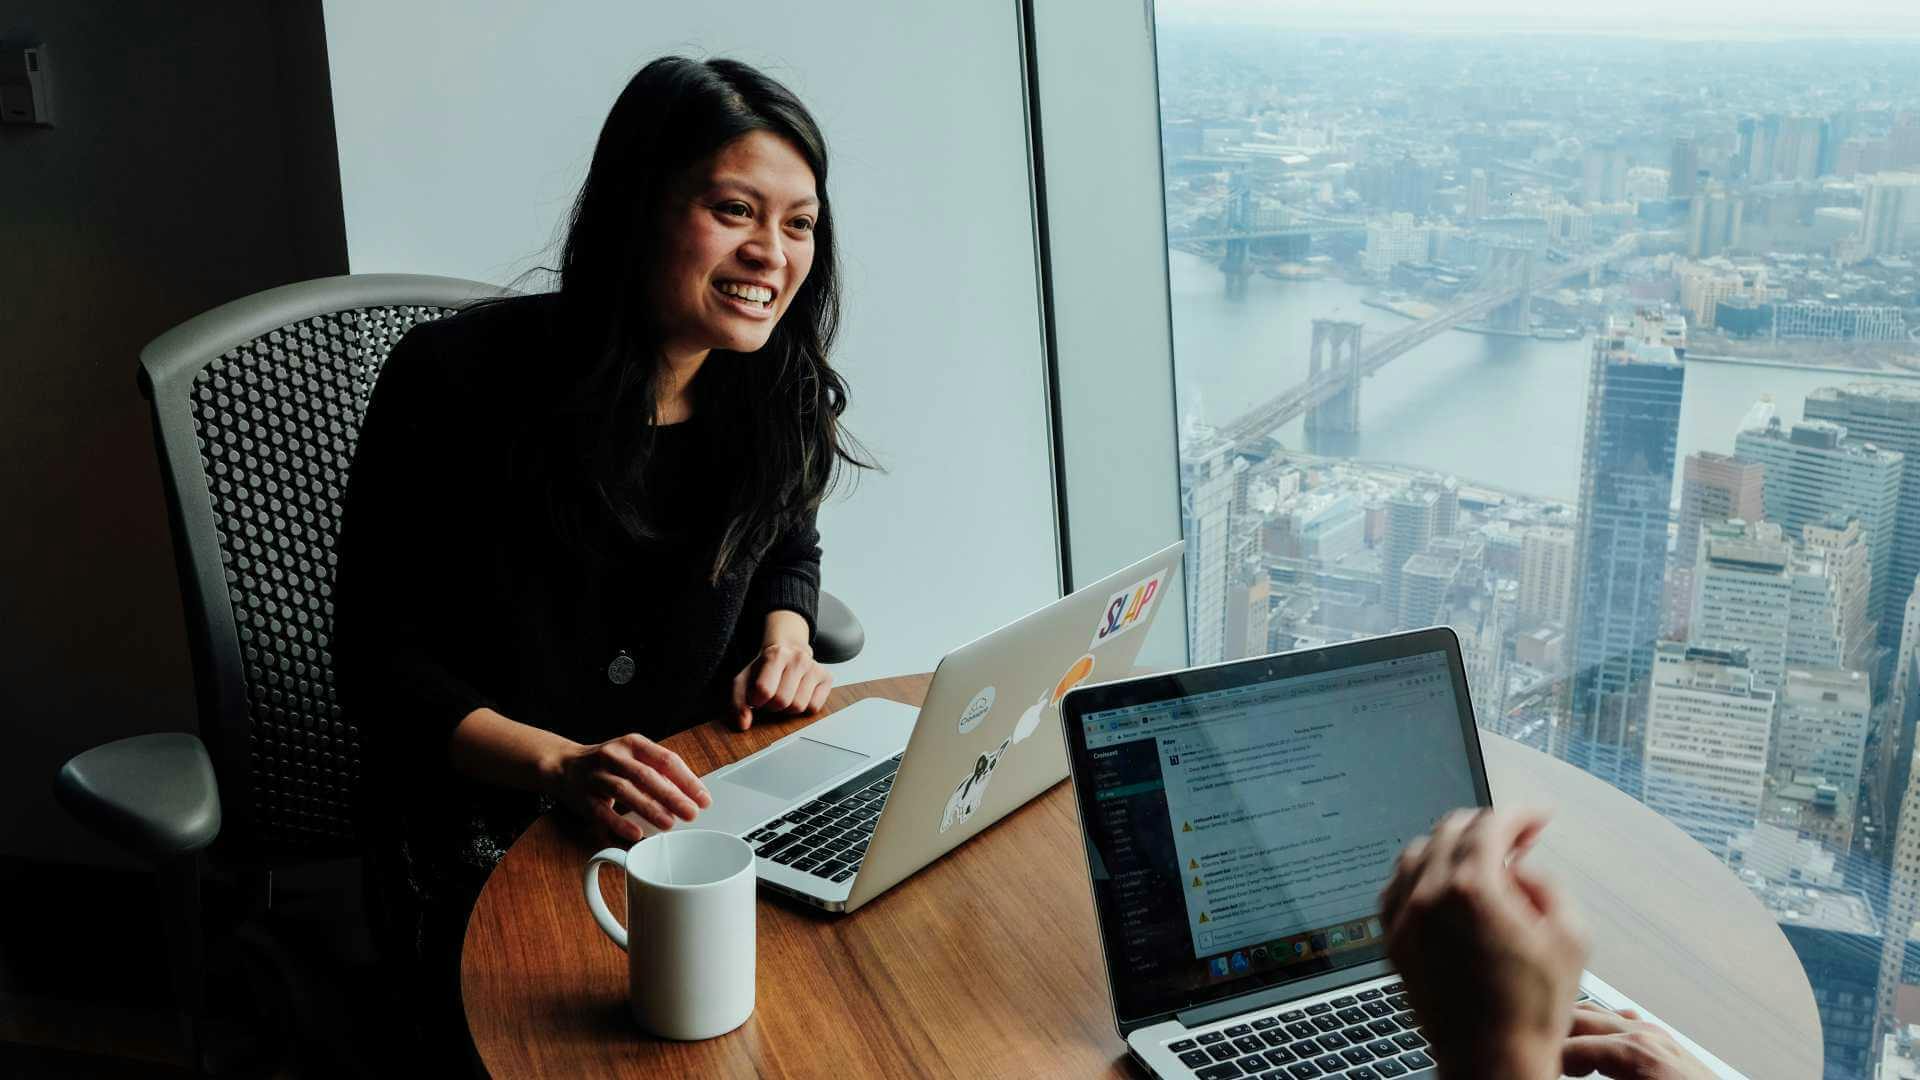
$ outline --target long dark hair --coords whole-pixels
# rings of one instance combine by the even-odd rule
[[[654,444],[661,334],[646,296],[662,250],[661,209],[693,168],[742,135],[763,130],[787,140],[811,167],[819,198],[811,269],[763,348],[747,357],[714,351],[689,388],[695,415],[722,435],[713,442],[733,485],[718,501],[725,507],[710,571],[715,583],[744,556],[758,557],[790,524],[817,509],[837,479],[841,466],[873,467],[838,421],[849,402],[846,384],[827,362],[842,306],[824,136],[807,110],[786,87],[740,61],[664,57],[643,66],[622,91],[603,125],[585,182],[574,205],[562,253],[557,323],[581,366],[561,409],[573,466],[582,470],[599,504],[627,540],[644,541],[674,530],[647,517],[643,475]]]

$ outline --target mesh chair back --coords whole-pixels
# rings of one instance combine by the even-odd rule
[[[465,280],[407,275],[355,275],[280,287],[221,306],[158,337],[141,352],[141,384],[151,401],[194,664],[201,733],[215,761],[226,824],[220,844],[252,856],[345,854],[355,850],[360,773],[360,730],[336,702],[331,651],[336,544],[348,474],[371,389],[392,347],[409,328],[501,290]]]

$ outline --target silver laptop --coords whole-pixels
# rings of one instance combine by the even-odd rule
[[[1165,598],[1185,545],[1177,543],[948,654],[937,666],[921,709],[871,697],[857,702],[703,778],[714,800],[691,825],[741,834],[756,846],[761,883],[830,911],[852,911],[1067,776],[1067,762],[1058,717],[1059,702],[1075,686],[1132,674],[1133,663]]]
[[[1450,629],[1432,628],[1324,648],[1287,653],[1075,689],[1063,701],[1063,721],[1117,1027],[1134,1057],[1158,1078],[1331,1077],[1366,1080],[1432,1076],[1426,1043],[1386,958],[1376,899],[1402,846],[1454,807],[1492,804],[1457,640]],[[1646,1009],[1587,972],[1580,995],[1610,1008]],[[1723,1078],[1742,1075],[1675,1031],[1678,1040]]]

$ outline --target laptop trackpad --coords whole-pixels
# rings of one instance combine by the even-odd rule
[[[728,773],[725,778],[728,783],[745,787],[786,800],[794,799],[821,783],[869,759],[866,755],[800,736],[792,740],[777,750]]]

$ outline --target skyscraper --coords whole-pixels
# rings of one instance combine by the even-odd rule
[[[1807,395],[1804,407],[1805,418],[1829,421],[1844,426],[1849,436],[1904,455],[1911,462],[1920,454],[1920,389],[1909,385],[1858,382],[1842,387],[1820,388]],[[1881,644],[1891,647],[1899,643],[1900,626],[1894,617],[1903,609],[1920,569],[1920,465],[1909,470],[1903,466],[1891,550],[1887,563],[1883,604],[1877,611]]]
[[[1741,652],[1662,642],[1656,648],[1646,733],[1645,802],[1723,859],[1732,835],[1753,828],[1759,814],[1764,787],[1775,693],[1754,688]]]
[[[1468,187],[1466,217],[1470,220],[1476,221],[1486,218],[1489,213],[1490,194],[1488,177],[1485,170],[1477,168],[1471,171]]]
[[[1235,487],[1234,471],[1242,465],[1232,454],[1232,445],[1221,440],[1189,452],[1183,447],[1182,473],[1183,507],[1183,534],[1186,540],[1185,569],[1191,658],[1194,664],[1216,663],[1227,658],[1225,652],[1228,583],[1231,546],[1231,510]]]
[[[1865,200],[1861,239],[1865,253],[1871,256],[1897,254],[1907,247],[1920,219],[1920,174],[1900,172],[1881,172],[1870,178]]]
[[[1582,195],[1584,204],[1615,203],[1624,199],[1626,178],[1629,167],[1627,150],[1614,140],[1596,141],[1584,151]]]
[[[1743,431],[1736,436],[1736,458],[1764,465],[1763,488],[1767,519],[1796,535],[1808,524],[1819,524],[1837,512],[1857,517],[1867,541],[1872,570],[1868,617],[1878,621],[1887,613],[1896,514],[1904,473],[1904,455],[1848,437],[1845,427],[1828,421],[1811,420],[1796,424],[1788,432],[1775,417],[1765,429]]]
[[[1822,776],[1842,792],[1853,793],[1861,788],[1871,701],[1869,678],[1861,671],[1790,668],[1777,700],[1774,732],[1768,770],[1781,775],[1810,774]]]
[[[1877,742],[1877,760],[1873,763],[1874,780],[1870,792],[1875,803],[1873,810],[1883,823],[1883,832],[1899,828],[1905,823],[1897,820],[1904,806],[1915,748],[1916,723],[1920,721],[1920,657],[1916,657],[1916,650],[1920,650],[1920,586],[1910,593],[1905,609],[1888,706]]]
[[[1698,540],[1702,524],[1736,518],[1751,521],[1764,517],[1762,466],[1717,453],[1702,451],[1687,455],[1683,464],[1681,496],[1675,557],[1691,568],[1697,556]]]
[[[1564,627],[1569,624],[1572,604],[1574,533],[1567,529],[1550,526],[1537,526],[1526,531],[1522,537],[1521,568],[1517,606],[1519,616],[1524,620],[1556,624]]]
[[[1391,497],[1387,502],[1386,527],[1381,553],[1382,599],[1396,622],[1402,610],[1402,575],[1407,561],[1416,555],[1424,553],[1437,532],[1438,494],[1430,488],[1410,487]]]
[[[1789,667],[1832,668],[1841,665],[1848,645],[1842,630],[1841,586],[1858,583],[1830,580],[1827,554],[1798,546],[1774,523],[1733,521],[1706,524],[1700,533],[1700,554],[1691,574],[1694,599],[1687,625],[1688,641],[1705,647],[1743,651],[1755,689],[1780,690]],[[1835,554],[1835,571],[1843,554],[1863,555],[1858,545]]]
[[[1695,186],[1699,165],[1698,148],[1691,137],[1684,136],[1673,139],[1670,158],[1668,196],[1673,197],[1691,197],[1695,192]]]
[[[1611,319],[1593,345],[1585,419],[1575,563],[1575,604],[1567,737],[1583,746],[1568,751],[1587,758],[1590,770],[1628,780],[1641,748],[1646,686],[1660,629],[1675,451],[1685,370],[1674,347],[1662,343],[1666,320],[1659,313],[1643,312],[1628,323]]]
[[[1827,123],[1823,118],[1815,116],[1789,116],[1782,120],[1773,152],[1772,177],[1781,180],[1810,181],[1818,178],[1822,151],[1825,146]]]
[[[1920,916],[1920,784],[1909,783],[1901,800],[1889,872],[1890,879],[1885,926],[1890,927],[1911,927]],[[1906,933],[1884,933],[1879,967],[1874,1032],[1886,1030],[1893,1013],[1895,997],[1899,989],[1906,950]]]
[[[1690,205],[1687,239],[1689,257],[1697,259],[1707,258],[1740,247],[1744,205],[1741,197],[1729,195],[1719,184],[1709,182],[1704,190],[1693,194]]]
[[[1849,670],[1873,671],[1876,666],[1876,625],[1870,617],[1871,587],[1871,557],[1864,531],[1858,519],[1838,512],[1819,523],[1808,523],[1802,530],[1801,551],[1822,561],[1828,595],[1825,601],[1833,620],[1831,626],[1795,625],[1793,633],[1811,635],[1816,639],[1830,634],[1837,646],[1838,666]],[[1790,643],[1789,655],[1812,656],[1816,650],[1812,644]]]

